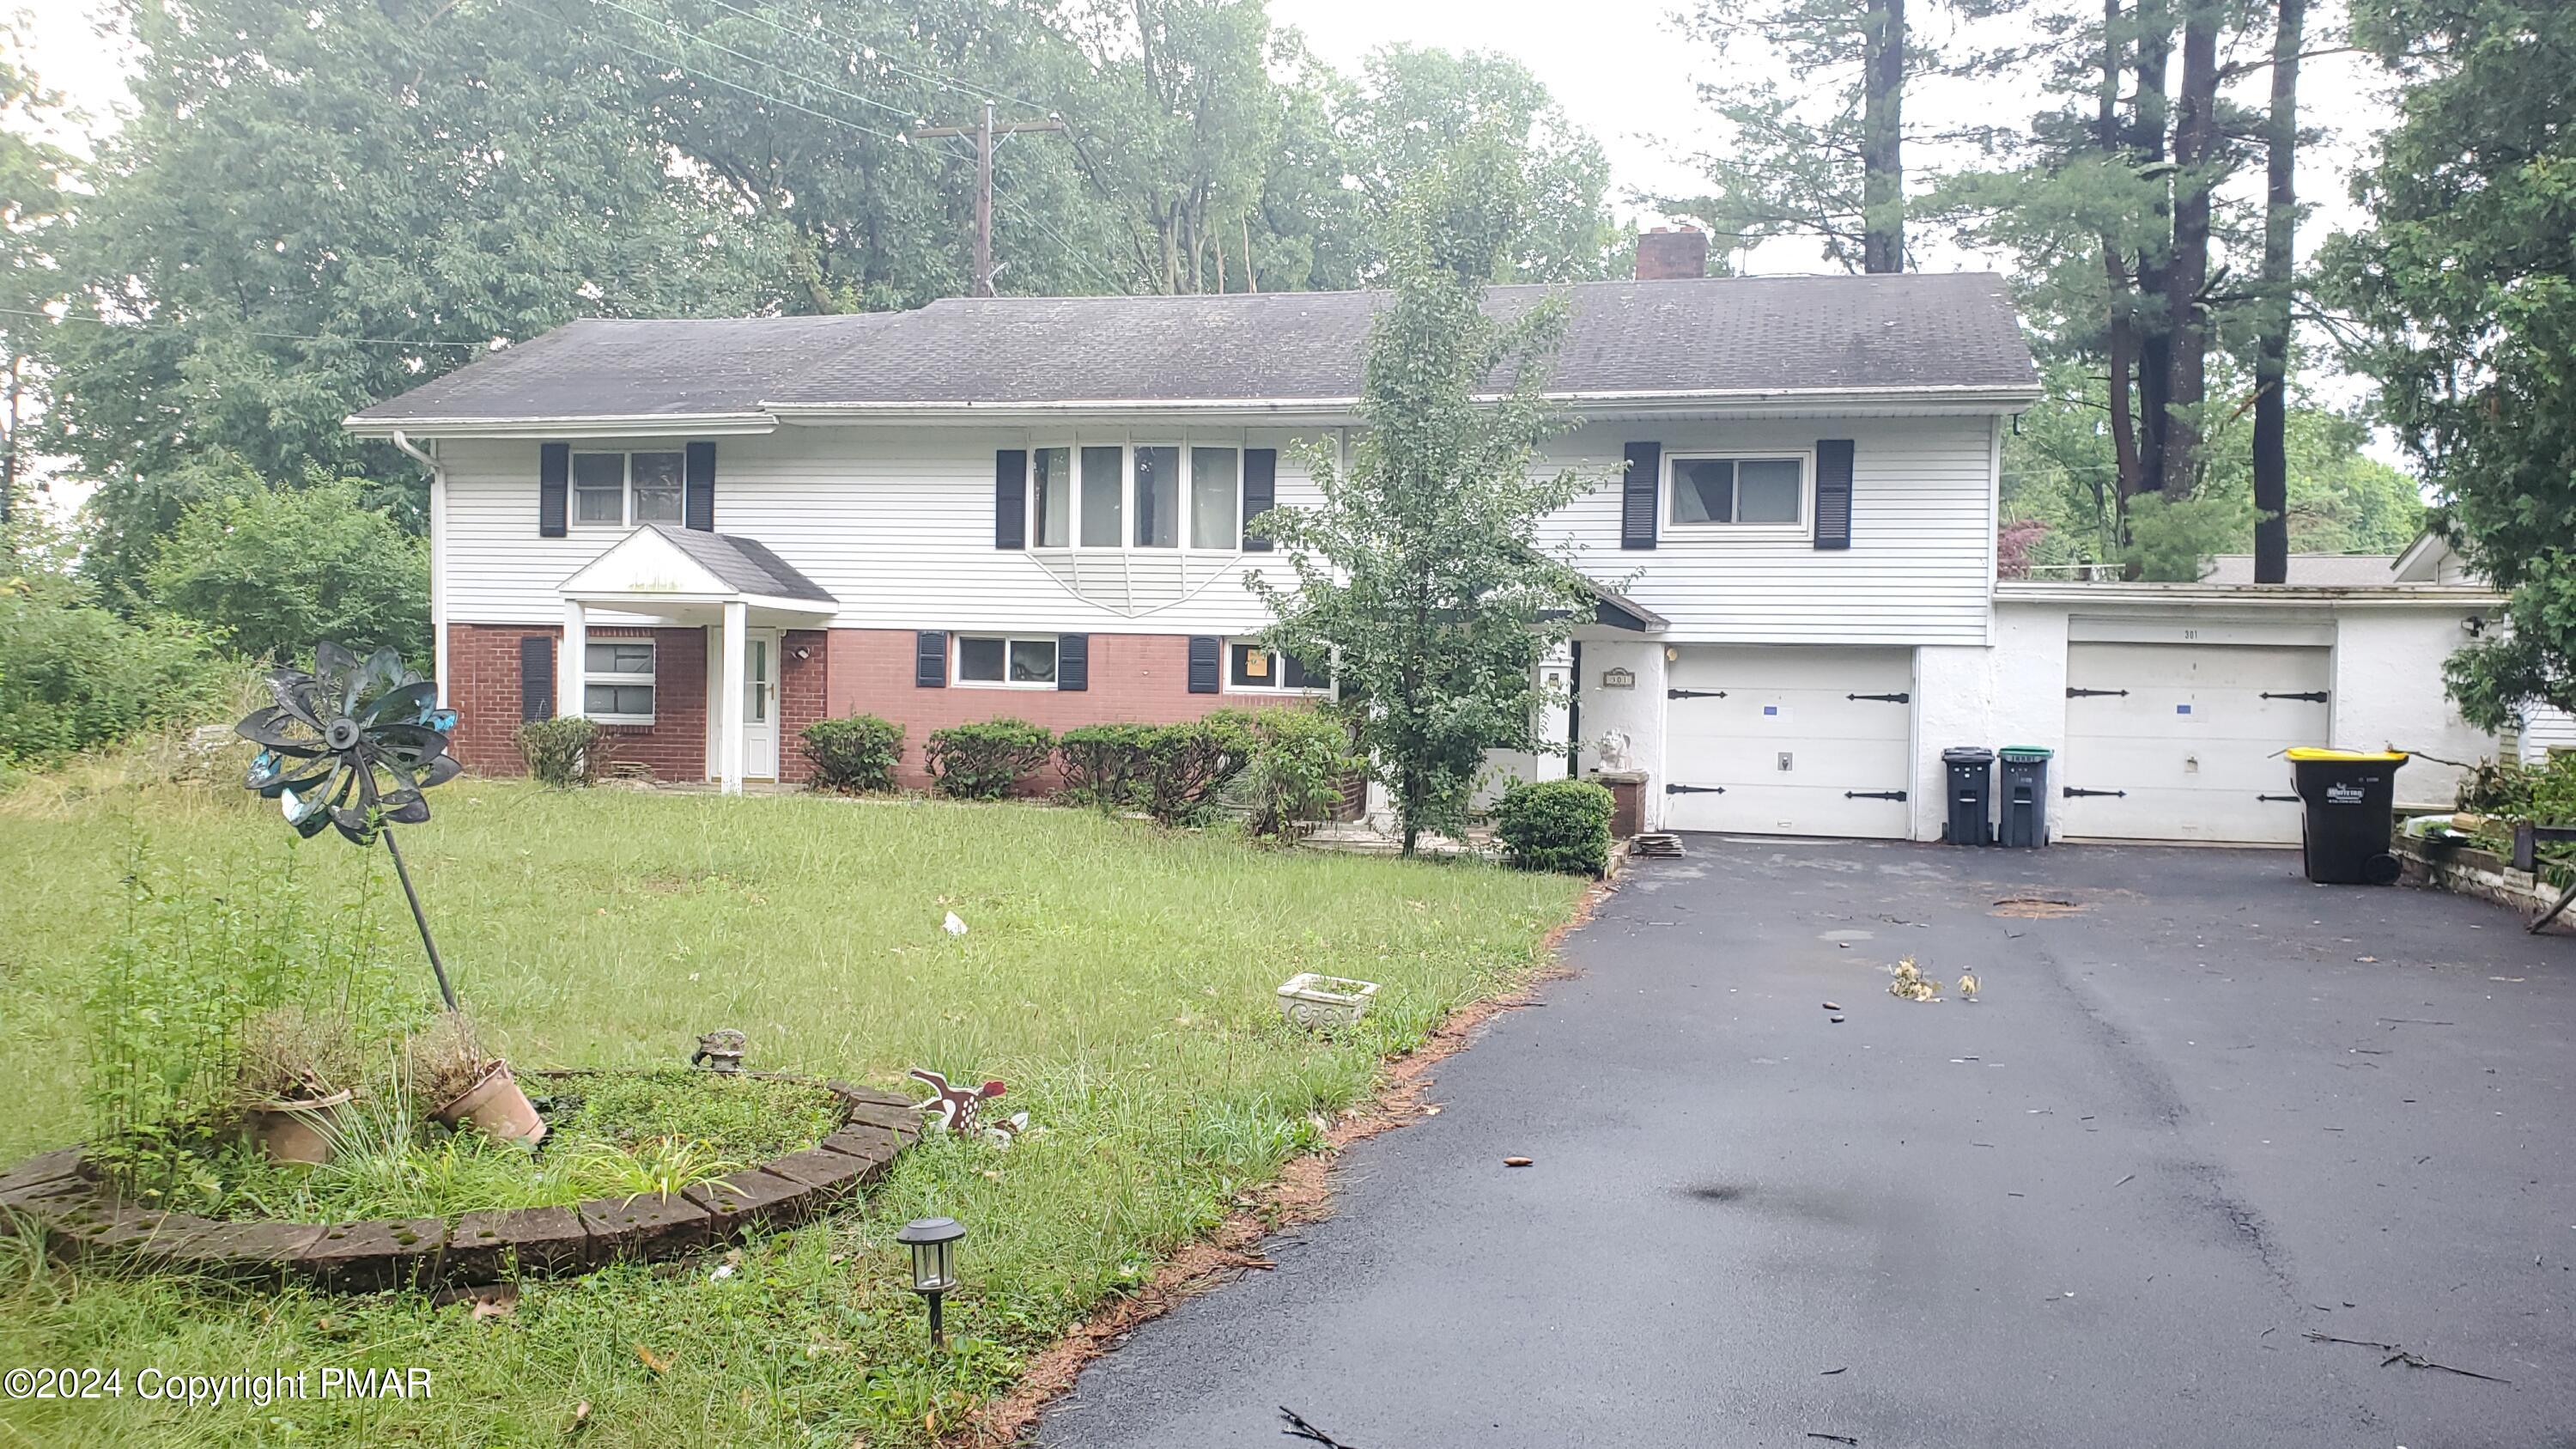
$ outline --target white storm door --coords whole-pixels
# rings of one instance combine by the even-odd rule
[[[744,706],[745,776],[751,778],[774,780],[778,777],[779,745],[778,704],[779,632],[752,630],[746,632]]]

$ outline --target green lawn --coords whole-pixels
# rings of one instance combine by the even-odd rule
[[[1012,1149],[934,1143],[908,1154],[860,1208],[747,1248],[731,1276],[630,1267],[527,1289],[511,1316],[482,1321],[414,1294],[344,1299],[47,1268],[0,1239],[0,1364],[123,1368],[124,1399],[73,1405],[0,1402],[0,1445],[815,1445],[916,1443],[1008,1385],[1030,1353],[1222,1215],[1232,1198],[1316,1139],[1316,1118],[1363,1095],[1379,1056],[1411,1047],[1446,1011],[1498,989],[1539,961],[1541,937],[1573,909],[1578,883],[1484,867],[1298,854],[1039,807],[541,791],[470,778],[438,791],[436,819],[402,837],[460,991],[493,1041],[521,1066],[616,1066],[680,1061],[701,1030],[734,1025],[752,1036],[752,1065],[897,1085],[908,1065],[1002,1079],[1042,1133]],[[271,808],[180,787],[112,793],[53,813],[0,809],[0,1161],[81,1137],[79,998],[123,906],[118,882],[139,840],[152,862],[274,852],[285,833]],[[136,1374],[150,1367],[209,1374],[276,1368],[426,1367],[435,1385],[428,1401],[188,1407],[139,1401]],[[931,1356],[890,1232],[927,1211],[969,1224],[950,1355]],[[1367,1029],[1327,1043],[1283,1026],[1269,997],[1279,980],[1308,968],[1385,983]],[[306,872],[358,872],[361,853],[330,837],[297,848]],[[393,946],[416,952],[397,896],[386,897]],[[940,929],[950,909],[971,926],[962,939]]]

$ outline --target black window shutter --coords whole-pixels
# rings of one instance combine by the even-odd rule
[[[1242,548],[1246,551],[1270,551],[1273,543],[1268,537],[1255,534],[1251,528],[1252,519],[1275,507],[1277,449],[1247,448],[1243,456],[1243,526]],[[1193,640],[1193,659],[1198,640]],[[1197,692],[1215,692],[1212,684],[1208,690]]]
[[[712,441],[688,442],[685,451],[684,527],[692,530],[712,532],[714,527],[716,445]]]
[[[1059,691],[1086,691],[1088,672],[1088,634],[1066,634],[1058,636],[1057,683]]]
[[[942,631],[919,631],[916,640],[916,687],[941,688],[947,683],[947,634]]]
[[[1661,446],[1659,442],[1631,442],[1625,447],[1626,467],[1623,482],[1621,518],[1621,547],[1630,550],[1651,550],[1657,546]]]
[[[1020,449],[1002,449],[995,453],[995,547],[1006,551],[1026,548],[1026,500],[1029,453]]]
[[[565,537],[567,532],[570,448],[568,443],[544,443],[540,450],[539,533],[541,537]]]
[[[1188,692],[1196,694],[1211,694],[1219,692],[1221,653],[1221,641],[1215,636],[1191,636],[1188,640]]]
[[[555,675],[555,641],[551,636],[529,635],[520,640],[520,701],[522,722],[553,718],[557,683]]]
[[[1816,518],[1813,545],[1816,550],[1846,550],[1850,547],[1854,462],[1854,440],[1828,440],[1817,441]]]

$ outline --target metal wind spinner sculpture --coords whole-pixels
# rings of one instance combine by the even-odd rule
[[[236,733],[261,747],[245,777],[245,787],[280,802],[287,822],[307,839],[331,827],[362,848],[381,836],[392,858],[448,1010],[458,1006],[390,826],[425,822],[431,815],[423,792],[455,776],[462,767],[446,750],[455,715],[436,707],[436,685],[405,668],[396,650],[380,649],[363,661],[337,643],[318,644],[311,672],[281,666],[266,677],[275,704],[255,711],[237,724]]]

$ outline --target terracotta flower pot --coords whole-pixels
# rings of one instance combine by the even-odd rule
[[[345,1089],[324,1098],[306,1101],[273,1101],[251,1108],[247,1116],[251,1135],[269,1159],[276,1162],[316,1166],[328,1163],[334,1154],[332,1127],[339,1109],[351,1100],[354,1092]]]
[[[476,1083],[435,1111],[435,1120],[452,1127],[465,1120],[496,1141],[518,1143],[532,1149],[545,1138],[548,1128],[504,1062],[494,1058]]]

